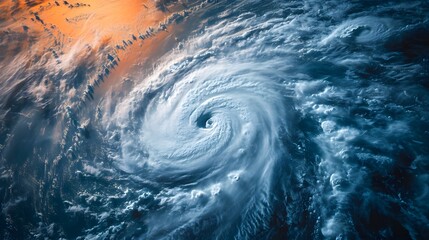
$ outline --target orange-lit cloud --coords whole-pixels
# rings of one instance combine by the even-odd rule
[[[141,66],[150,60],[152,56],[161,56],[164,47],[171,45],[175,29],[169,26],[176,20],[186,15],[191,11],[192,7],[177,1],[169,1],[168,5],[162,5],[159,1],[145,0],[130,0],[125,2],[118,0],[65,1],[17,1],[0,1],[0,64],[3,74],[0,79],[5,85],[10,85],[4,81],[24,79],[35,72],[44,72],[44,77],[31,83],[32,88],[41,89],[40,85],[42,80],[56,79],[62,83],[58,85],[59,90],[68,93],[64,95],[74,99],[66,99],[65,104],[72,106],[93,98],[97,88],[105,91],[115,85],[136,66]],[[44,99],[40,95],[45,91],[37,91],[37,99]]]

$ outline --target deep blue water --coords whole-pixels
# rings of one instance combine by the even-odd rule
[[[84,63],[73,74],[51,73],[47,66],[29,70],[25,69],[0,83],[0,239],[13,239],[221,239],[426,239],[429,233],[429,75],[429,3],[425,1],[250,1],[205,1],[177,26],[188,28],[180,40],[144,74],[131,73],[132,83],[124,83],[120,90],[107,92],[83,104],[64,101],[65,92],[54,84],[42,101],[36,101],[32,89],[34,83],[43,83],[45,77],[66,79],[66,84],[84,93],[88,81]]]

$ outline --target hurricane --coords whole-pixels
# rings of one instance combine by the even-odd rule
[[[0,238],[5,239],[423,239],[429,234],[429,52],[429,4],[424,1],[258,1],[121,1],[92,2],[26,1],[0,1],[0,78]]]

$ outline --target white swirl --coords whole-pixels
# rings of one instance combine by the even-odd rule
[[[162,168],[157,174],[177,174],[187,172],[194,172],[202,173],[209,170],[208,175],[215,174],[215,170],[225,166],[239,168],[247,168],[248,162],[246,155],[250,155],[260,161],[265,161],[269,156],[273,143],[280,121],[279,117],[282,111],[282,107],[277,105],[283,101],[273,86],[269,86],[265,78],[255,70],[249,72],[248,69],[256,69],[250,64],[242,64],[227,72],[223,70],[229,66],[214,66],[206,67],[190,74],[166,91],[160,94],[151,101],[142,124],[140,141],[147,150],[149,154],[147,161],[151,168]]]
[[[218,229],[216,234],[248,238],[267,226],[273,213],[273,181],[285,167],[286,149],[283,145],[288,131],[289,117],[293,112],[290,90],[286,88],[287,77],[284,73],[288,67],[279,54],[282,48],[267,48],[262,55],[258,38],[251,38],[241,30],[245,25],[254,26],[253,34],[263,34],[262,29],[266,28],[264,22],[250,14],[240,16],[236,22],[222,21],[178,48],[182,48],[161,59],[157,68],[116,106],[114,118],[106,121],[111,127],[112,145],[119,146],[114,155],[121,168],[156,187],[151,193],[158,204],[145,221],[147,229],[144,238],[155,239],[166,237],[183,238],[199,236],[209,229],[218,228],[222,222],[229,222],[227,226]],[[245,46],[247,50],[235,51],[236,45]],[[283,31],[274,31],[280,39],[284,39]],[[169,220],[170,215],[181,216],[173,221]],[[271,23],[276,26],[285,23],[276,21]],[[181,231],[193,231],[192,236]]]
[[[326,44],[336,39],[346,42],[350,42],[365,43],[372,42],[384,39],[389,36],[392,32],[393,24],[391,19],[366,16],[364,17],[360,17],[350,20],[348,20],[336,27],[333,32],[326,37],[322,40],[322,44]]]
[[[284,153],[279,134],[286,125],[285,121],[287,109],[282,85],[272,75],[273,70],[266,66],[261,67],[253,63],[227,63],[199,62],[194,67],[186,61],[181,61],[181,70],[172,70],[177,64],[161,74],[163,85],[155,88],[139,87],[119,106],[125,117],[119,119],[120,125],[134,127],[123,132],[121,137],[122,145],[122,166],[126,171],[139,172],[147,179],[164,186],[163,192],[157,196],[162,202],[170,203],[173,210],[179,206],[187,208],[197,208],[192,199],[204,199],[205,207],[185,220],[210,212],[218,214],[226,211],[218,208],[229,208],[218,199],[220,195],[234,197],[234,205],[241,207],[241,213],[230,216],[233,220],[242,215],[251,207],[266,201],[275,164]],[[171,229],[177,228],[176,223],[172,223]],[[156,234],[157,230],[153,229],[148,233]],[[264,207],[257,208],[266,211]],[[253,211],[256,216],[259,211]]]

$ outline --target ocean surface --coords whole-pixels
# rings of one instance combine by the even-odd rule
[[[429,1],[304,1],[262,0],[220,1],[162,1],[156,11],[172,14],[162,23],[116,44],[110,43],[97,48],[84,45],[78,54],[67,55],[67,50],[79,52],[73,48],[56,51],[55,47],[68,42],[59,38],[46,43],[46,54],[28,54],[45,35],[30,35],[32,26],[14,31],[11,24],[20,24],[21,19],[11,13],[0,20],[0,239],[355,239],[428,239],[429,228]],[[48,26],[49,19],[34,13],[32,22]],[[160,39],[146,45],[136,45],[156,38],[158,34],[172,35],[169,41]],[[134,49],[140,49],[148,55],[130,58]],[[28,11],[30,6],[15,11]],[[176,12],[175,4],[182,5]]]

